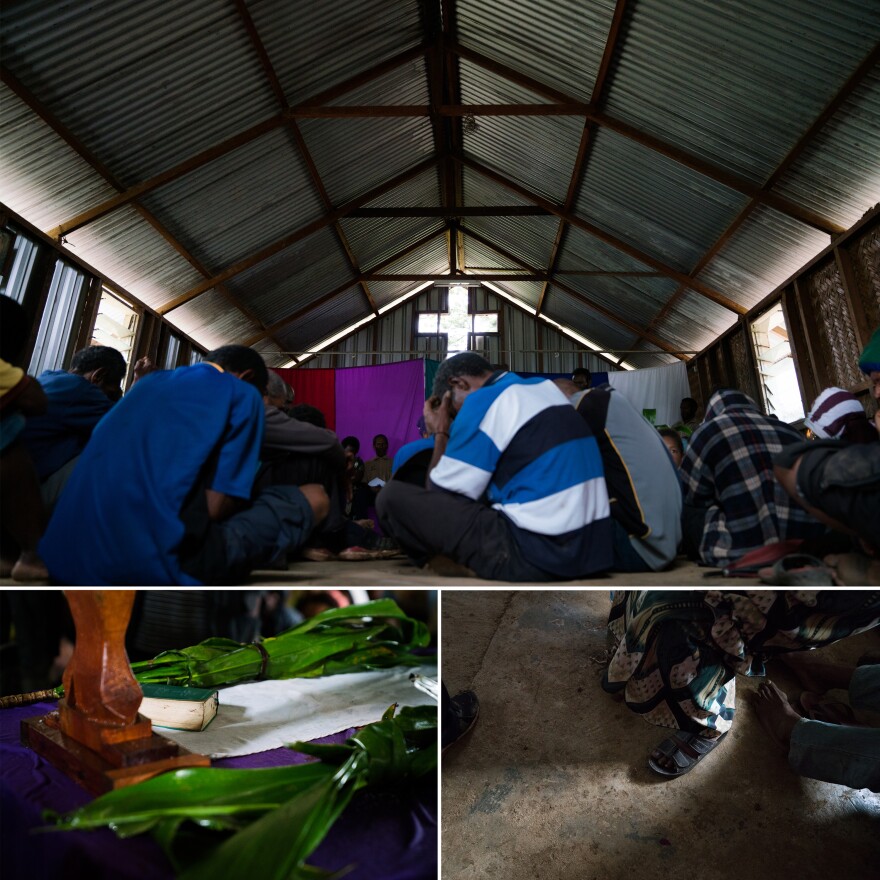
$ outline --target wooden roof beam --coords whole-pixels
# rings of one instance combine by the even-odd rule
[[[766,191],[749,181],[699,158],[596,110],[594,104],[588,104],[584,114],[588,121],[592,121],[665,156],[732,189],[750,197],[754,197],[795,218],[828,234],[841,234],[844,230],[840,226],[785,198]],[[452,48],[457,54],[524,87],[543,95],[560,106],[581,103],[574,98],[492,59],[456,43]]]
[[[436,165],[437,159],[432,157],[421,162],[408,171],[402,173],[353,200],[254,253],[231,265],[187,291],[162,307],[159,311],[163,315],[184,304],[195,297],[266,260],[295,243],[347,216],[351,211],[368,203],[419,175],[426,170]]]
[[[602,105],[607,90],[608,74],[611,62],[620,38],[622,23],[628,0],[617,0],[608,35],[591,96],[591,105],[598,107]],[[579,191],[584,171],[594,142],[592,134],[595,123],[588,117],[585,121],[563,208],[567,212],[572,211]],[[562,244],[567,226],[564,220],[560,220],[547,266],[547,272],[550,279],[557,270]],[[537,307],[537,314],[541,313],[549,283],[549,279],[542,288]]]
[[[635,325],[599,304],[592,301],[582,294],[562,282],[558,278],[554,278],[552,283],[565,293],[580,301],[594,311],[614,322],[631,330]],[[526,270],[539,275],[538,270],[513,254],[470,229],[464,227],[463,232],[493,250],[504,258],[522,266]],[[652,334],[651,342],[666,352],[684,360],[676,348],[664,340]],[[487,275],[485,280],[490,280]]]
[[[595,237],[672,279],[676,280],[738,315],[745,313],[746,309],[728,298],[723,294],[617,238],[604,230],[570,212],[566,211],[540,196],[528,190],[489,168],[471,159],[461,156],[456,160],[531,202],[545,208],[568,223]]]

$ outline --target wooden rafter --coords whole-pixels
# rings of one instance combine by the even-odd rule
[[[334,207],[319,172],[296,120],[289,112],[289,106],[283,88],[253,20],[245,0],[234,0],[240,18],[260,60],[262,67],[286,121],[286,128],[305,164],[313,184],[326,211],[332,212]],[[335,235],[345,254],[350,267],[356,276],[361,276],[360,268],[341,225],[338,221],[332,224]],[[358,282],[373,313],[378,315],[378,310],[366,280],[362,278]]]
[[[768,189],[776,183],[845,101],[880,60],[880,44],[871,51],[839,90],[827,104],[763,184],[761,190]],[[721,250],[761,202],[759,198],[753,197],[696,263],[690,274],[698,275]],[[679,286],[646,328],[649,332],[654,330],[681,298],[686,290],[685,286]],[[635,345],[644,337],[640,336],[635,339]]]
[[[608,74],[611,62],[620,38],[622,23],[628,0],[617,0],[617,2],[591,97],[591,105],[601,108],[607,93]],[[585,121],[563,208],[567,213],[572,211],[578,194],[586,165],[594,143],[593,132],[595,123],[588,117]],[[560,220],[548,262],[547,272],[549,277],[542,288],[537,307],[537,314],[541,313],[550,281],[557,270],[560,253],[567,226],[565,220]]]
[[[709,299],[737,314],[744,314],[746,309],[728,298],[723,294],[619,239],[602,229],[572,213],[565,211],[541,196],[530,191],[511,180],[476,161],[463,156],[457,156],[457,161],[507,188],[531,202],[545,208],[568,223],[595,237],[661,273],[694,290]]]
[[[785,198],[767,191],[745,179],[648,134],[596,110],[591,104],[583,105],[585,119],[630,139],[736,191],[770,205],[778,210],[828,234],[841,234],[844,230],[840,226]],[[452,48],[460,57],[465,58],[522,86],[538,93],[561,105],[578,103],[575,99],[507,66],[456,43]]]
[[[192,288],[165,305],[159,312],[164,315],[210,289],[253,267],[297,242],[345,217],[353,210],[364,205],[419,175],[426,170],[436,165],[436,158],[431,157],[353,200],[254,253],[231,265]],[[355,283],[353,279],[348,285]]]
[[[578,300],[591,309],[612,321],[628,329],[633,329],[634,325],[623,317],[610,311],[600,304],[596,303],[579,292],[560,281],[558,277],[553,279],[553,284],[567,294]],[[482,236],[469,228],[464,228],[463,232],[512,262],[520,265],[527,271],[538,274],[540,271],[520,258]],[[652,334],[651,342],[664,351],[677,357],[684,359],[673,345]],[[490,280],[488,275],[485,280]]]
[[[58,135],[99,175],[111,186],[121,192],[126,190],[120,180],[62,123],[9,71],[2,67],[2,81]],[[211,272],[183,246],[146,207],[134,201],[133,206],[144,219],[158,232],[165,241],[204,277],[210,277]],[[238,300],[227,288],[221,284],[216,286],[217,292],[226,299],[228,303],[261,328],[265,328],[265,324],[245,305]]]

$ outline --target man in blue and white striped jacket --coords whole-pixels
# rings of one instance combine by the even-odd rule
[[[443,556],[484,579],[535,582],[581,578],[612,566],[612,528],[607,491],[598,446],[587,425],[552,381],[492,370],[490,363],[475,353],[463,353],[446,360],[437,372],[432,397],[425,403],[425,422],[435,442],[426,488],[392,480],[380,494],[377,506],[384,531],[392,535],[419,565]]]

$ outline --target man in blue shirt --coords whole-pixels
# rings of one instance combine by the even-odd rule
[[[588,426],[553,382],[537,378],[526,379],[506,371],[493,372],[490,363],[475,353],[463,353],[446,360],[437,372],[433,392],[424,409],[426,425],[435,440],[426,489],[392,479],[379,495],[377,508],[382,526],[420,564],[441,556],[464,567],[457,571],[490,579],[539,582],[583,577],[609,568],[612,561],[612,529],[608,497],[598,448]]]
[[[315,524],[325,518],[329,501],[319,485],[269,487],[250,503],[252,484],[256,473],[263,430],[263,393],[268,373],[259,354],[242,346],[226,346],[208,354],[203,363],[170,371],[156,371],[146,376],[100,421],[72,473],[39,548],[53,580],[65,584],[110,585],[188,585],[240,583],[253,568],[279,560],[304,542]]]
[[[59,370],[45,371],[37,378],[46,395],[48,405],[44,414],[29,419],[21,439],[34,462],[42,488],[44,506],[51,510],[73,467],[99,421],[121,397],[121,384],[126,372],[126,363],[120,351],[107,346],[93,346],[75,353],[69,371]]]

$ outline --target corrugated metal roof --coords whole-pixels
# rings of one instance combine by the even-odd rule
[[[632,332],[588,308],[580,301],[551,285],[548,289],[543,312],[547,317],[575,330],[594,343],[607,349],[628,349],[632,340]]]
[[[259,332],[260,328],[236,309],[231,309],[223,296],[217,291],[211,290],[170,312],[167,316],[169,322],[190,336],[196,339],[209,350],[247,338]]]
[[[637,143],[603,128],[597,132],[575,208],[577,214],[640,250],[685,272],[691,269],[747,203],[747,197],[701,175]]]
[[[839,109],[774,188],[773,191],[811,209],[821,216],[848,228],[862,216],[866,206],[880,201],[880,69],[875,68]]]
[[[439,236],[422,245],[410,254],[384,268],[382,273],[393,274],[420,274],[434,275],[439,278],[448,274],[448,254],[445,236]],[[408,291],[416,288],[423,282],[405,281],[370,282],[372,295],[379,308],[402,296]]]
[[[196,255],[213,270],[217,271],[257,251],[281,237],[319,218],[325,211],[299,152],[287,131],[278,129],[163,187],[142,201]]]
[[[758,302],[829,244],[827,236],[766,206],[759,206],[747,218],[728,242],[696,278],[728,295],[743,306],[750,307]]]
[[[535,281],[500,281],[498,282],[490,282],[494,285],[509,293],[516,301],[537,310],[537,308],[543,286],[543,282]]]
[[[295,323],[279,331],[276,336],[282,344],[286,352],[298,353],[308,349],[347,325],[369,316],[370,314],[360,287],[355,285],[331,300],[318,306],[297,319]]]
[[[353,270],[334,232],[325,228],[229,280],[226,285],[232,293],[248,305],[261,320],[271,325],[304,308],[331,290],[340,287],[353,278]]]
[[[358,118],[344,119],[304,119],[300,121],[300,128],[331,201],[336,205],[341,205],[418,164],[433,154],[434,144],[432,128],[428,117],[402,117]]]
[[[532,206],[533,203],[470,168],[463,167],[462,174],[463,204],[468,207],[486,207],[500,204],[516,206]]]
[[[722,4],[703,0],[642,0],[627,7],[626,34],[608,94],[608,113],[724,168],[763,183],[875,43],[880,32],[880,5],[859,0],[828,0],[819,4],[790,0],[770,4],[763,0],[731,0]]]
[[[277,106],[262,69],[233,4],[218,4],[212,0],[152,0],[148,3],[59,4],[50,0],[35,0],[4,14],[2,38],[4,64],[127,185],[143,180],[277,113]]]
[[[681,346],[683,350],[700,351],[737,322],[737,317],[730,311],[687,289],[657,324],[654,331],[660,337]]]
[[[580,0],[535,0],[527,5],[511,0],[458,0],[455,7],[458,37],[463,45],[523,72],[544,83],[583,101],[589,100],[602,57],[615,6],[613,0],[585,3]]]
[[[678,287],[676,281],[660,276],[641,277],[623,276],[588,276],[566,275],[557,279],[580,294],[613,312],[618,312],[629,321],[647,326]],[[578,329],[584,325],[580,323],[572,326]]]
[[[423,36],[418,1],[406,0],[390,3],[385,0],[335,0],[331,2],[291,2],[287,0],[254,0],[247,5],[289,102],[295,105],[422,42]]]
[[[4,203],[38,227],[47,230],[94,204],[116,195],[116,191],[90,166],[70,149],[57,134],[4,85],[0,83],[0,191]]]
[[[558,269],[566,271],[585,270],[589,271],[632,272],[652,271],[651,267],[640,262],[596,237],[573,226],[569,226],[562,241],[559,253]]]
[[[645,353],[631,353],[624,356],[624,360],[632,366],[639,368],[648,368],[676,363],[680,360],[674,356],[662,351],[651,343],[643,342],[633,347],[638,351]]]
[[[254,344],[252,348],[260,353],[268,367],[280,367],[286,364],[290,361],[290,357],[282,353],[278,345],[274,341],[265,339]]]
[[[476,269],[495,269],[513,272],[521,270],[521,267],[510,260],[502,256],[496,251],[464,232],[463,236],[465,264],[464,268],[467,272]]]
[[[558,220],[552,216],[519,216],[515,217],[466,217],[461,226],[466,230],[471,230],[496,243],[503,249],[516,255],[535,268],[545,270],[550,260],[553,242],[558,228]]]
[[[66,236],[66,240],[73,254],[90,264],[152,308],[158,308],[202,281],[204,277],[172,247],[134,207],[126,206]]]

